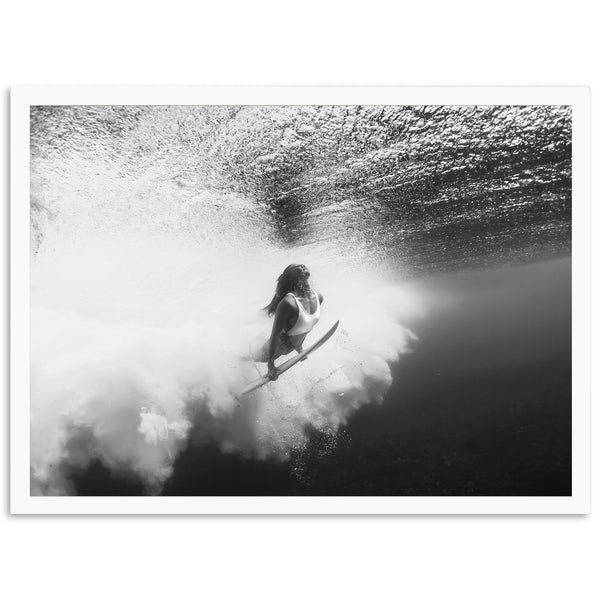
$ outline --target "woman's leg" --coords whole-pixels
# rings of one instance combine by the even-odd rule
[[[277,341],[273,358],[275,360],[282,356],[291,352],[294,348],[291,344],[287,336],[281,336]],[[250,357],[256,362],[268,362],[270,349],[271,340],[269,338],[260,349]]]
[[[254,362],[268,362],[269,353],[270,345],[270,340],[267,340],[260,349],[250,356]]]

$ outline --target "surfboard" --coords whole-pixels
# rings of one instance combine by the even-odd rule
[[[324,344],[333,336],[339,325],[339,319],[323,336],[308,348],[282,364],[278,367],[276,369],[279,376],[283,373],[288,370]],[[261,387],[272,380],[266,375],[255,380],[244,387],[238,394],[241,395],[251,392]]]

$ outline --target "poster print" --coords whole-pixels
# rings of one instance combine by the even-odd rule
[[[152,501],[142,511],[175,512],[179,500],[185,512],[237,512],[250,497],[257,512],[278,512],[292,499],[295,512],[371,512],[354,501],[383,499],[384,512],[403,512],[403,501],[412,500],[407,512],[454,512],[446,501],[494,501],[511,511],[511,500],[573,500],[573,116],[574,103],[402,103],[400,91],[398,103],[160,103],[88,102],[28,104],[28,198],[12,198],[29,206],[29,448],[28,497],[36,501],[96,503],[92,512],[136,512],[135,499]],[[322,499],[328,507],[315,509],[314,499]]]

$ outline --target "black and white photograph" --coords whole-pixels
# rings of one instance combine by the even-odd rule
[[[598,391],[600,216],[597,204],[600,91],[599,38],[590,3],[506,2],[229,2],[33,2],[3,6],[4,119],[0,119],[5,189],[5,401],[4,516],[0,536],[4,597],[71,600],[205,598],[213,600],[599,600],[597,565],[600,502],[595,480],[600,462]]]
[[[462,498],[571,497],[573,493],[572,292],[573,109],[570,104],[245,104],[42,104],[29,105],[29,496],[34,497],[315,497]]]

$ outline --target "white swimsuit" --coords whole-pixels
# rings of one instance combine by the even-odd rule
[[[319,320],[320,316],[320,305],[318,295],[313,292],[315,295],[317,306],[315,312],[311,314],[307,313],[303,306],[296,296],[290,293],[290,294],[295,300],[298,307],[298,317],[296,322],[292,328],[287,332],[287,336],[302,335],[309,333],[314,327]]]

